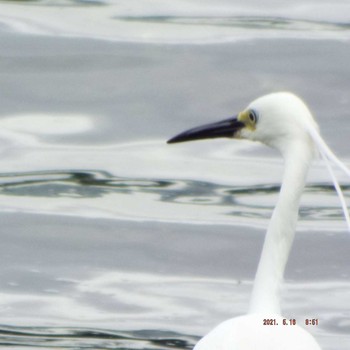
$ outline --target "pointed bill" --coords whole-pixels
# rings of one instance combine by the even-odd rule
[[[167,141],[168,144],[190,141],[206,139],[219,138],[231,138],[235,137],[240,130],[246,125],[239,121],[236,116],[222,121],[204,125],[187,130],[179,134]]]

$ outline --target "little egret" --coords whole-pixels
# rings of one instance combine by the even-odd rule
[[[318,151],[324,159],[340,198],[344,214],[349,226],[350,224],[349,216],[343,195],[330,165],[330,160],[341,168],[350,176],[350,172],[346,167],[333,153],[320,136],[318,127],[308,108],[300,98],[291,93],[285,92],[279,92],[260,97],[254,101],[244,110],[235,117],[222,121],[202,126],[188,130],[170,139],[167,143],[174,143],[204,139],[224,137],[259,141],[278,150],[282,154],[285,164],[283,179],[277,203],[269,223],[254,283],[250,304],[249,314],[230,319],[220,324],[198,342],[194,350],[317,350],[321,349],[314,338],[304,329],[297,325],[284,325],[284,320],[281,315],[279,292],[283,278],[285,268],[294,238],[298,215],[299,205],[310,163]]]

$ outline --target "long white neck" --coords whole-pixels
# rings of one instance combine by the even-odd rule
[[[267,318],[269,314],[281,314],[280,305],[280,289],[287,261],[294,238],[301,195],[305,184],[306,177],[313,153],[309,143],[304,141],[293,141],[283,153],[285,161],[285,167],[282,185],[276,206],[273,212],[268,228],[254,283],[250,306],[250,313],[264,313]]]

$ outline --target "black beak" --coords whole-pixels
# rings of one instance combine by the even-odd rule
[[[167,143],[174,143],[190,141],[206,139],[217,138],[233,138],[237,132],[243,128],[246,125],[238,120],[237,117],[233,118],[227,119],[222,121],[209,124],[190,129],[181,133],[167,141]]]

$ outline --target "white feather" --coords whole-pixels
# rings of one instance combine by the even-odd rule
[[[346,166],[333,152],[325,142],[322,138],[318,131],[310,125],[307,124],[307,129],[324,161],[327,168],[330,174],[334,186],[339,198],[343,212],[349,231],[350,231],[350,217],[346,202],[342,191],[331,165],[328,161],[331,161],[347,174],[350,178],[350,170]]]

